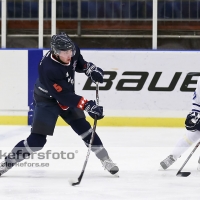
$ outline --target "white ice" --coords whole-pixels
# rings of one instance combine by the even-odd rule
[[[184,134],[184,128],[130,128],[108,127],[97,127],[97,131],[110,155],[113,161],[117,163],[120,169],[119,178],[111,175],[103,169],[100,162],[92,152],[91,152],[84,176],[80,185],[74,187],[69,185],[68,181],[71,179],[77,179],[80,174],[87,153],[87,149],[79,136],[74,133],[70,127],[56,127],[53,137],[48,137],[47,143],[41,152],[44,153],[51,149],[50,159],[39,159],[38,155],[34,155],[34,159],[29,159],[22,162],[23,166],[14,167],[0,178],[0,199],[5,200],[12,199],[16,200],[23,199],[30,200],[34,199],[49,200],[64,200],[68,199],[73,200],[116,200],[120,199],[143,200],[195,200],[200,198],[200,173],[196,170],[198,159],[200,152],[200,148],[195,152],[183,170],[192,172],[188,178],[176,177],[176,174],[194,147],[192,147],[180,158],[173,164],[169,170],[163,171],[159,171],[159,162],[167,157],[177,140]],[[19,141],[28,137],[30,130],[30,126],[0,126],[0,138],[1,162],[3,158],[2,154],[11,150]],[[61,151],[75,155],[75,159],[57,159]],[[50,167],[30,167],[35,163],[48,163]]]

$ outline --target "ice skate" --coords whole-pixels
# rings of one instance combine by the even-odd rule
[[[9,170],[6,165],[6,162],[4,161],[0,163],[0,176],[7,172]]]
[[[111,173],[112,175],[116,174],[119,170],[118,166],[114,163],[113,162],[110,158],[108,158],[104,160],[101,160],[101,162],[104,168],[105,169]]]
[[[160,163],[161,167],[165,170],[169,167],[177,160],[173,155],[169,155],[168,157],[161,162]]]

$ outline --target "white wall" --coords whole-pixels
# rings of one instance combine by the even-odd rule
[[[183,117],[187,114],[191,104],[192,92],[181,92],[180,88],[186,76],[189,72],[199,72],[200,58],[200,52],[193,51],[189,52],[169,51],[118,51],[110,50],[106,51],[96,50],[83,50],[82,53],[86,61],[92,62],[106,71],[110,71],[117,72],[117,75],[110,90],[100,90],[100,104],[104,106],[105,114],[108,116],[138,116],[165,117]],[[28,107],[28,50],[1,50],[0,53],[1,60],[0,87],[0,92],[1,96],[0,101],[0,115],[27,115]],[[122,75],[124,71],[139,72],[137,71],[148,72],[149,74],[143,88],[139,91],[117,91],[116,87],[120,79],[140,79],[141,76],[130,76]],[[152,79],[156,72],[163,72],[157,84],[160,87],[168,87],[176,71],[177,72],[181,72],[181,75],[174,90],[167,92],[148,91],[148,87]],[[87,78],[84,74],[76,74],[76,93],[81,95],[88,99],[95,99],[95,91],[88,91],[82,90]],[[130,87],[137,86],[137,83],[126,83],[124,86]],[[194,88],[195,87],[195,83],[188,86]],[[197,77],[193,77],[193,80],[197,80]]]
[[[28,105],[28,94],[27,96],[28,90],[28,51],[26,50],[1,50],[0,53],[1,62],[0,69],[0,115],[27,115]]]
[[[181,92],[180,88],[186,76],[189,72],[199,72],[200,66],[200,52],[196,52],[162,51],[81,51],[87,61],[90,61],[107,71],[117,71],[117,76],[113,81],[113,85],[109,91],[100,91],[100,102],[105,108],[105,114],[108,116],[135,116],[137,117],[142,116],[149,117],[147,116],[160,117],[185,117],[185,116],[190,108],[191,100],[193,92]],[[148,72],[149,75],[143,87],[140,91],[117,91],[116,87],[120,79],[137,79],[141,76],[128,76],[121,74],[126,71],[139,71]],[[182,72],[179,80],[174,90],[170,92],[162,92],[148,91],[148,87],[155,73],[156,72],[163,72],[157,84],[158,87],[168,87],[176,71],[177,72]],[[84,84],[86,78],[79,75],[76,77],[77,93],[80,93],[88,98],[95,98],[95,92],[87,91],[82,91],[80,85]],[[136,83],[128,83],[124,86],[135,87]],[[195,84],[189,85],[190,88],[195,88]],[[193,80],[197,79],[199,77],[193,77]]]

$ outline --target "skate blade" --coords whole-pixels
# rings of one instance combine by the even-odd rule
[[[112,176],[119,178],[119,173],[117,171],[117,173]]]
[[[165,169],[161,167],[163,166],[159,165],[158,171],[165,171]]]

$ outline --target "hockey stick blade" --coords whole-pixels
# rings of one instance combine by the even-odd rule
[[[70,185],[74,186],[79,185],[82,179],[84,172],[83,170],[82,173],[80,175],[78,179],[78,182],[75,182]]]
[[[184,163],[177,173],[176,176],[183,177],[187,177],[192,173],[190,172],[181,172],[181,171],[184,167],[188,161],[194,153],[200,144],[200,140],[195,146],[194,148]]]
[[[192,173],[190,172],[178,172],[176,175],[176,176],[181,177],[187,177]]]

